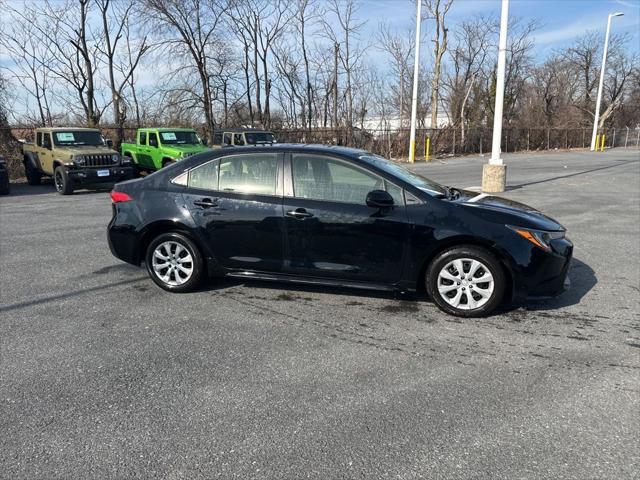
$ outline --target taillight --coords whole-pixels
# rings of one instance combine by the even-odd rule
[[[130,196],[126,193],[114,190],[110,192],[110,195],[112,203],[118,203],[125,202],[133,200],[131,196]]]

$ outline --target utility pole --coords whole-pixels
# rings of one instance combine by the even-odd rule
[[[338,106],[338,61],[340,44],[336,42],[334,46],[334,61],[333,84],[333,121],[334,135],[337,130],[338,126],[338,114],[337,110]]]
[[[414,68],[413,81],[412,104],[410,134],[410,143],[409,162],[414,163],[415,161],[415,134],[416,126],[417,104],[419,73],[420,38],[421,16],[421,6],[422,0],[416,0],[417,6],[416,31]]]
[[[505,78],[508,19],[509,0],[502,0],[502,4],[500,30],[495,103],[492,146],[492,153],[489,162],[483,166],[482,191],[490,193],[496,193],[505,191],[506,181],[506,167],[501,157],[501,143]]]
[[[603,59],[602,63],[597,97],[594,118],[594,123],[591,143],[590,150],[593,151],[596,149],[596,139],[600,114],[600,109],[604,78],[605,74],[610,30],[612,17],[623,16],[624,14],[620,12],[608,14],[608,16],[603,55]]]

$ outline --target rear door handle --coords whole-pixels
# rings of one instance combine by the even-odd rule
[[[303,208],[297,208],[297,209],[289,211],[286,212],[286,215],[297,219],[302,219],[311,217],[315,216],[313,214],[307,211]]]
[[[193,201],[194,205],[199,206],[203,208],[209,208],[218,206],[217,199],[203,198],[204,199]]]

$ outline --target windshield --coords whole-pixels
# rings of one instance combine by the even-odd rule
[[[200,139],[195,131],[160,131],[161,143],[164,145],[187,144],[192,144],[196,145],[202,143]]]
[[[59,131],[53,132],[53,141],[56,146],[72,146],[79,145],[100,146],[104,146],[104,142],[100,132],[98,131],[86,131],[80,130],[78,131]]]
[[[275,138],[273,134],[269,132],[246,132],[245,135],[247,144],[253,145],[263,143],[274,143],[276,142]]]
[[[360,157],[360,159],[367,162],[400,179],[430,194],[439,194],[446,195],[446,189],[441,185],[427,178],[413,172],[401,165],[376,155],[364,155]]]

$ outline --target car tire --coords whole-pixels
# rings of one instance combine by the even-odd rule
[[[57,166],[54,171],[54,184],[58,192],[62,195],[68,195],[72,194],[74,190],[74,186],[71,179],[69,177],[66,169],[62,166]]]
[[[506,278],[501,264],[494,254],[483,248],[469,245],[451,248],[441,253],[432,261],[427,269],[425,281],[427,292],[431,298],[441,310],[452,315],[460,317],[480,317],[487,316],[502,302],[506,286]]]
[[[204,276],[205,268],[202,255],[196,244],[183,234],[173,232],[159,235],[148,246],[145,257],[147,271],[152,280],[163,289],[171,292],[182,293],[193,291],[200,285]]]
[[[1,180],[0,181],[0,195],[8,195],[10,192],[10,184],[7,176]]]
[[[27,183],[32,186],[36,186],[41,184],[41,174],[33,166],[29,161],[24,162],[25,170],[25,175],[27,179]]]

